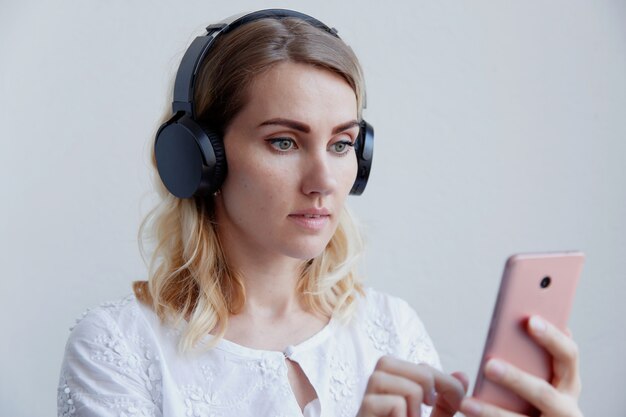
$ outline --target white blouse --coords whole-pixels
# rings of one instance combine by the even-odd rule
[[[72,329],[67,343],[58,387],[58,416],[155,417],[224,417],[228,416],[247,417],[354,417],[359,410],[368,380],[379,358],[384,355],[390,355],[416,363],[425,362],[440,369],[439,358],[422,323],[413,309],[404,300],[367,288],[365,297],[359,297],[354,317],[346,326],[333,319],[320,331],[304,342],[286,348],[284,352],[253,349],[222,339],[216,347],[204,353],[182,355],[176,350],[181,330],[163,325],[151,309],[137,301],[134,296],[87,311]],[[290,385],[285,357],[298,363],[319,397],[307,405],[302,413]],[[430,407],[422,406],[422,417],[430,416]]]

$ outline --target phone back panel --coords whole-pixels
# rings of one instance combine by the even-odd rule
[[[499,358],[547,381],[551,381],[552,377],[551,357],[548,352],[533,341],[527,331],[527,322],[531,315],[540,315],[563,331],[565,331],[577,284],[584,260],[584,255],[578,251],[559,253],[515,255],[509,258],[505,267],[473,395],[478,398],[507,409],[528,415],[538,415],[534,408],[515,394],[490,381],[483,377],[483,370],[486,362],[491,358]]]

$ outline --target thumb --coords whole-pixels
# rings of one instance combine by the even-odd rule
[[[454,372],[448,378],[449,384],[446,386],[437,387],[437,395],[434,407],[432,412],[431,417],[453,417],[459,409],[469,385],[467,376],[463,373],[459,372]]]
[[[469,379],[467,375],[465,373],[461,372],[453,372],[451,375],[461,382],[463,386],[464,391],[467,395],[467,393],[469,386]]]

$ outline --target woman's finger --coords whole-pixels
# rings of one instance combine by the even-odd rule
[[[461,372],[454,372],[450,374],[461,382],[464,392],[467,393],[469,386],[469,379],[467,375],[465,373]]]
[[[460,410],[466,417],[522,417],[520,415],[480,401],[473,398],[465,398],[461,404]]]
[[[381,370],[375,370],[370,377],[366,390],[365,396],[370,395],[388,395],[395,396],[402,400],[406,405],[405,409],[408,410],[408,415],[412,417],[420,417],[421,405],[423,401],[423,390],[421,386],[415,382],[403,377],[391,374]]]
[[[426,364],[415,364],[408,362],[389,356],[382,356],[377,364],[375,368],[410,379],[420,384],[424,390],[425,403],[429,405],[434,405],[435,396],[438,399],[442,397],[446,398],[449,403],[458,406],[465,393],[464,387],[460,380]]]
[[[569,327],[565,329],[565,333],[570,339],[573,338],[573,334],[570,328]]]
[[[405,399],[399,396],[382,394],[366,394],[364,398],[360,409],[356,417],[407,417],[407,407]]]
[[[434,371],[438,371],[424,364],[415,364],[408,362],[389,356],[383,356],[378,361],[374,371],[382,371],[386,373],[399,376],[415,382],[421,386],[423,393],[423,399],[426,404],[430,405],[434,405],[436,396],[436,384]]]
[[[459,409],[461,401],[468,389],[469,385],[469,379],[463,372],[455,372],[450,375],[457,380],[461,385],[463,392],[459,397],[460,392],[455,388],[452,393],[447,395],[438,393],[436,403],[430,417],[441,417],[454,416]]]
[[[497,359],[490,359],[485,366],[485,374],[488,379],[497,383],[509,389],[533,405],[547,415],[568,415],[561,397],[563,394],[559,393],[554,387],[544,380],[535,376],[522,371],[518,368],[512,365]]]
[[[581,385],[579,373],[579,357],[578,348],[575,342],[563,332],[550,323],[537,316],[532,316],[528,323],[529,332],[537,342],[547,350],[554,358],[554,374],[555,379],[553,383],[557,389],[574,395],[578,395],[581,389]]]
[[[426,364],[415,364],[408,362],[389,356],[383,356],[379,360],[376,366],[376,371],[381,371],[402,377],[415,382],[422,388],[423,401],[427,404],[435,407],[432,414],[433,417],[450,417],[454,415],[458,409],[466,391],[461,379],[444,373]]]
[[[432,417],[451,417],[455,415],[458,410],[467,390],[467,386],[463,381],[463,377],[448,375],[435,369],[433,369],[435,380],[436,400],[434,409],[432,413]]]

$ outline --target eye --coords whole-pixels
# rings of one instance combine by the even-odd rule
[[[285,152],[297,147],[293,139],[289,138],[271,138],[273,139],[268,139],[268,141],[273,148],[281,152]]]
[[[331,147],[334,152],[338,154],[344,154],[348,152],[350,148],[354,146],[353,142],[347,141],[339,141],[332,144]]]

